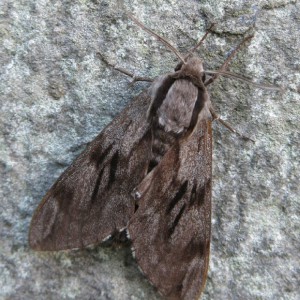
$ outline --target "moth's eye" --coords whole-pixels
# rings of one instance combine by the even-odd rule
[[[182,62],[179,62],[176,66],[174,70],[176,71],[180,70],[183,64]]]
[[[202,75],[202,82],[204,83],[206,79],[206,76],[204,72]]]

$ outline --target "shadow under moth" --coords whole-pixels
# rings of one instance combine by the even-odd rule
[[[131,15],[128,16],[146,31],[156,37],[175,53],[180,60],[174,71],[160,76],[154,80],[149,88],[142,92],[89,144],[85,150],[58,179],[46,194],[35,212],[31,222],[29,237],[29,243],[32,249],[40,251],[52,251],[81,248],[100,243],[125,230],[130,240],[138,264],[145,275],[166,299],[198,299],[205,285],[207,274],[210,248],[211,222],[212,148],[212,120],[217,119],[232,131],[237,132],[215,113],[206,87],[220,75],[230,76],[247,82],[247,79],[226,71],[227,65],[237,51],[250,37],[243,40],[227,59],[218,71],[205,71],[201,59],[194,53],[209,32],[211,27],[198,44],[183,56],[167,41],[146,27]],[[137,80],[151,80],[146,78],[134,77],[129,71],[113,67]]]

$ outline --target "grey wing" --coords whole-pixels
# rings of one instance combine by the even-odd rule
[[[169,299],[197,299],[204,287],[207,274],[210,242],[211,214],[211,149],[212,145],[211,122],[203,120],[197,126],[191,135],[179,143],[174,145],[165,155],[155,169],[148,174],[136,189],[136,193],[140,198],[138,202],[138,209],[128,224],[128,232],[132,241],[133,250],[139,266],[159,292]]]
[[[130,194],[143,178],[147,170],[150,154],[151,133],[149,124],[145,117],[150,101],[147,91],[142,93],[89,144],[87,148],[58,179],[45,196],[36,210],[31,223],[29,237],[30,246],[37,250],[55,250],[79,248],[98,243],[115,232],[125,228],[134,211],[134,203]]]

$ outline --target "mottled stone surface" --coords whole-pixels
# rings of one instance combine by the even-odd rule
[[[129,250],[104,247],[89,250],[59,253],[35,253],[28,248],[27,236],[30,219],[41,198],[58,176],[84,148],[86,143],[94,137],[146,84],[138,84],[133,88],[128,86],[128,78],[108,68],[96,55],[99,51],[109,60],[140,75],[153,76],[172,70],[177,58],[161,44],[134,25],[121,14],[120,1],[64,1],[28,0],[24,1],[2,0],[0,10],[0,95],[1,99],[0,126],[0,168],[1,172],[0,209],[0,299],[159,299],[158,295],[139,271]],[[218,21],[217,28],[199,51],[209,69],[216,69],[244,35],[255,33],[252,42],[243,49],[231,65],[230,70],[254,79],[258,82],[280,85],[286,89],[281,93],[266,91],[229,79],[220,79],[210,89],[217,110],[238,129],[256,140],[255,144],[243,141],[218,124],[214,124],[213,217],[211,259],[206,289],[202,299],[226,300],[279,299],[297,300],[300,294],[299,245],[300,214],[299,209],[299,139],[300,91],[299,26],[300,4],[293,0],[237,1],[228,0],[192,1],[159,0],[155,1],[132,0],[125,2],[125,7],[150,27],[170,40],[184,53],[202,36],[210,21]]]

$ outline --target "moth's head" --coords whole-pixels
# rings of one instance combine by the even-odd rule
[[[204,74],[203,62],[202,61],[198,56],[194,55],[190,55],[185,59],[185,63],[182,62],[178,63],[176,67],[175,66],[175,71],[180,71],[188,75],[191,75],[198,78],[202,78]]]

